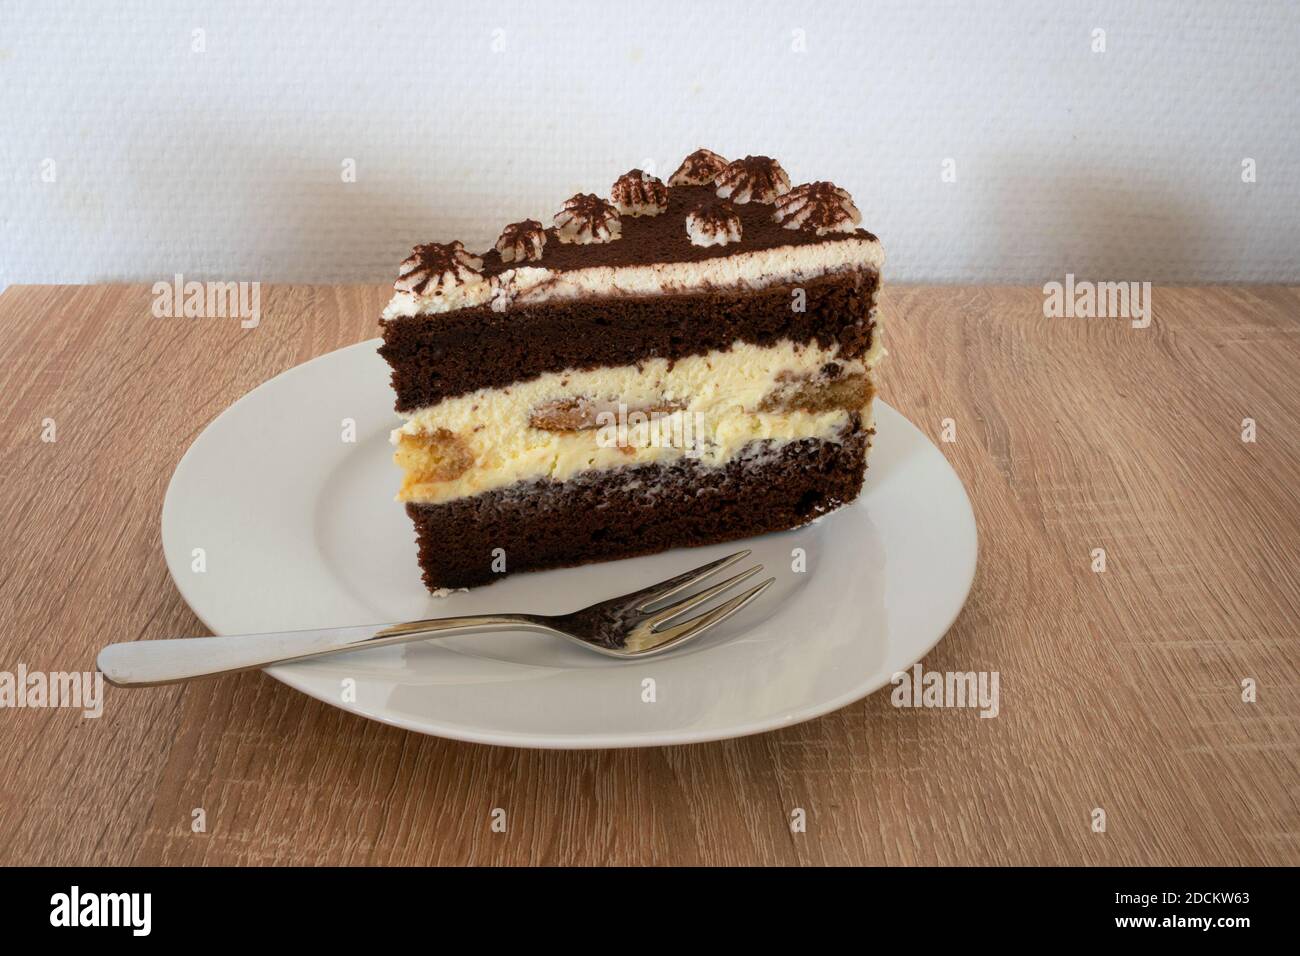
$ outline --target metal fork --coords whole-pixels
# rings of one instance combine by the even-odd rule
[[[648,587],[565,615],[500,614],[430,619],[405,623],[217,637],[172,639],[114,643],[102,648],[96,661],[107,682],[120,687],[154,686],[369,648],[475,633],[527,630],[557,635],[594,652],[622,659],[639,659],[679,647],[742,609],[775,581],[772,577],[704,613],[677,623],[672,622],[687,612],[720,595],[763,570],[760,564],[672,604],[655,607],[751,554],[746,549]]]

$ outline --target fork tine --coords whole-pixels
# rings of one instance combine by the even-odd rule
[[[639,600],[634,609],[644,612],[650,605],[666,599],[736,563],[752,553],[750,549],[745,549],[645,588],[630,597]]]
[[[751,568],[656,612],[645,622],[658,631],[662,625],[711,599],[761,571],[764,567],[760,564]]]
[[[655,645],[655,651],[661,651],[688,638],[692,638],[736,613],[752,601],[775,581],[775,578],[769,578],[755,587],[696,617],[660,632],[656,632],[656,636],[664,638]]]

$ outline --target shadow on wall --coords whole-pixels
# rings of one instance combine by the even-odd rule
[[[1166,282],[1227,281],[1246,264],[1231,244],[1232,222],[1212,221],[1212,205],[1155,179],[1136,183],[1127,171],[1045,170],[1039,165],[1009,163],[967,209],[970,220],[945,238],[948,281],[1035,283],[1061,279],[1069,272],[1081,279]],[[468,193],[461,184],[470,180],[453,170],[431,168],[417,179],[380,181],[363,175],[348,185],[322,180],[270,198],[270,206],[239,211],[249,221],[269,220],[277,225],[260,263],[276,272],[276,281],[349,282],[390,282],[399,264],[419,242],[462,240],[471,251],[491,247],[502,224],[529,216],[549,221],[548,203],[528,194],[538,187],[529,181],[503,183],[500,194]],[[935,252],[915,249],[913,253],[929,259]],[[285,175],[301,175],[300,170],[286,166]]]
[[[472,179],[463,161],[441,158],[455,153],[456,145],[450,142],[425,155],[419,168],[384,157],[355,157],[355,176],[345,165],[351,152],[334,142],[313,145],[309,151],[296,151],[286,142],[266,143],[256,159],[256,176],[231,177],[230,167],[238,162],[225,144],[245,141],[244,136],[216,137],[210,150],[181,177],[162,177],[153,162],[132,162],[128,167],[133,180],[123,192],[147,198],[133,221],[126,215],[110,226],[119,236],[139,229],[151,234],[141,251],[149,257],[131,276],[101,275],[97,279],[141,281],[141,276],[184,274],[188,279],[226,281],[232,279],[306,283],[393,282],[399,265],[417,242],[461,240],[472,250],[488,249],[517,204],[521,219],[528,208],[506,189],[489,194]]]
[[[1177,189],[1153,176],[1137,178],[1131,170],[1046,169],[1040,164],[1008,161],[998,187],[990,190],[977,215],[983,220],[980,230],[988,235],[989,249],[976,251],[967,268],[982,282],[1062,281],[1068,272],[1080,279],[1165,282],[1227,281],[1240,266],[1236,252],[1225,256],[1225,244],[1231,241],[1232,223],[1212,219],[1212,204],[1188,190]]]
[[[482,211],[492,203],[492,197],[479,197],[480,203],[457,189],[456,180],[433,173],[419,181],[312,182],[303,186],[268,209],[247,210],[256,220],[269,215],[277,224],[269,245],[264,247],[261,265],[278,281],[325,283],[348,282],[392,283],[399,264],[420,242],[462,240],[471,251],[488,248],[497,235],[485,236],[493,219]]]
[[[152,196],[142,227],[155,231],[147,252],[152,263],[135,271],[164,278],[177,271],[196,279],[257,279],[276,282],[392,282],[398,265],[418,242],[459,240],[475,252],[490,248],[503,224],[531,216],[547,222],[564,196],[601,185],[536,177],[518,164],[505,164],[495,182],[471,171],[453,143],[439,144],[416,166],[360,156],[355,181],[345,182],[336,144],[325,144],[305,156],[278,142],[259,156],[257,177],[228,183],[230,157],[216,148],[188,178],[160,187],[153,169],[136,167],[132,193]],[[1251,247],[1269,233],[1259,228],[1260,216],[1273,218],[1272,231],[1300,228],[1285,223],[1285,210],[1269,209],[1270,193],[1223,178],[1207,188],[1206,177],[1187,187],[1162,181],[1163,169],[1118,165],[1103,169],[1045,164],[1021,156],[984,163],[929,209],[903,186],[887,219],[865,223],[880,232],[889,253],[888,275],[901,281],[1038,283],[1065,278],[1164,283],[1276,279],[1280,250]],[[236,248],[229,248],[232,222],[241,226]],[[185,208],[184,218],[161,212]]]

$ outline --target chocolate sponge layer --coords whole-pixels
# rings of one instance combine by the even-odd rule
[[[653,358],[675,359],[729,348],[737,340],[764,347],[785,339],[828,347],[838,343],[843,358],[858,358],[870,347],[873,330],[870,315],[879,279],[875,270],[854,270],[764,289],[546,302],[498,313],[486,306],[436,315],[398,318],[384,322],[381,355],[391,364],[397,411],[406,412],[482,388],[498,388],[548,372],[627,365]],[[803,290],[802,310],[796,310],[796,290]]]
[[[870,434],[856,423],[838,442],[807,438],[769,449],[761,442],[750,446],[745,456],[715,469],[686,458],[668,465],[645,465],[591,473],[563,482],[534,482],[438,504],[407,504],[407,511],[414,523],[424,581],[429,590],[478,586],[517,572],[578,565],[748,537],[799,526],[854,499],[861,489]],[[495,549],[504,549],[505,572],[493,571]]]

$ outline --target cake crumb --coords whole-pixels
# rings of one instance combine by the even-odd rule
[[[469,588],[464,587],[458,588],[440,588],[430,591],[431,596],[435,598],[442,599],[446,598],[455,593],[463,593],[468,592]]]

